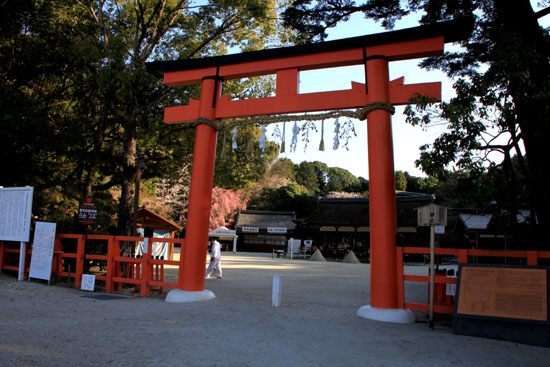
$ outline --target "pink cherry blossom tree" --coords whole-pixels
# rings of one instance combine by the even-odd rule
[[[230,228],[234,227],[236,216],[239,210],[245,210],[249,198],[243,198],[242,190],[236,190],[224,189],[217,186],[213,188],[211,209],[210,216],[210,229],[212,230],[222,226]]]

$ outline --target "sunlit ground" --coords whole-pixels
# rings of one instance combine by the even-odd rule
[[[223,269],[247,269],[270,270],[284,270],[299,269],[307,266],[303,259],[297,260],[284,259],[273,257],[271,253],[242,253],[222,252],[222,258],[221,263]],[[178,261],[180,258],[179,249],[175,249],[173,260]],[[178,268],[178,266],[168,265],[167,264],[166,269],[173,269]],[[205,266],[208,266],[209,256],[205,260]]]

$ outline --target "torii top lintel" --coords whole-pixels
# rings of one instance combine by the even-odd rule
[[[452,42],[462,39],[462,27],[455,22],[445,22],[432,25],[314,44],[280,48],[206,58],[147,63],[147,67],[150,72],[163,72],[165,84],[172,86],[199,84],[206,78],[215,78],[219,81],[272,74],[276,74],[276,95],[272,97],[241,100],[231,100],[231,96],[221,96],[221,87],[214,101],[203,101],[215,105],[215,119],[263,115],[357,108],[376,101],[371,101],[365,84],[352,82],[352,88],[347,90],[302,94],[298,93],[298,71],[364,64],[368,67],[369,60],[382,58],[388,61],[394,61],[442,55],[445,42]],[[441,94],[441,83],[427,83],[404,85],[404,77],[389,82],[389,103],[396,105],[405,104],[417,93],[439,99]],[[200,101],[191,99],[189,105],[165,108],[165,123],[175,123],[193,121],[200,117]]]

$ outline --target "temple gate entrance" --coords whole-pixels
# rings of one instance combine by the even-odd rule
[[[359,109],[354,116],[367,121],[370,197],[371,283],[371,305],[362,307],[357,311],[360,316],[383,321],[412,322],[410,311],[398,309],[395,237],[396,233],[395,191],[391,121],[393,105],[405,105],[417,94],[441,100],[441,83],[426,83],[406,85],[403,77],[389,81],[388,62],[442,55],[445,43],[460,40],[459,27],[450,22],[396,31],[321,43],[198,59],[148,63],[149,72],[163,72],[165,85],[174,86],[201,84],[200,100],[190,100],[186,106],[165,107],[165,123],[192,123],[196,125],[196,131],[186,234],[186,245],[181,258],[178,282],[179,289],[171,291],[166,301],[183,302],[214,298],[214,293],[204,289],[204,275],[217,136],[216,126],[223,123],[222,119],[321,111]],[[346,66],[365,65],[365,84],[352,82],[351,89],[347,90],[302,94],[298,94],[298,77],[300,71]],[[273,97],[236,100],[221,95],[223,80],[276,74],[276,93]]]

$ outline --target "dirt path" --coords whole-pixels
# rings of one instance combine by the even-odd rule
[[[113,295],[100,292],[91,293],[68,288],[62,284],[49,286],[40,281],[19,282],[11,275],[0,274],[0,366],[186,366],[283,367],[328,366],[547,366],[550,358],[550,349],[492,340],[452,335],[449,322],[438,322],[434,331],[427,327],[424,313],[417,313],[417,323],[409,325],[383,323],[360,318],[355,315],[358,308],[369,303],[369,266],[362,264],[323,263],[300,260],[271,259],[271,255],[222,253],[223,279],[206,279],[206,288],[216,293],[216,299],[206,302],[177,304],[164,302],[164,296],[139,297],[124,291]],[[282,304],[278,309],[271,306],[272,277],[278,273],[282,280]],[[423,286],[407,289],[407,295],[421,299],[427,294]],[[175,277],[175,270],[171,269],[166,276]],[[424,272],[423,266],[409,271]]]

